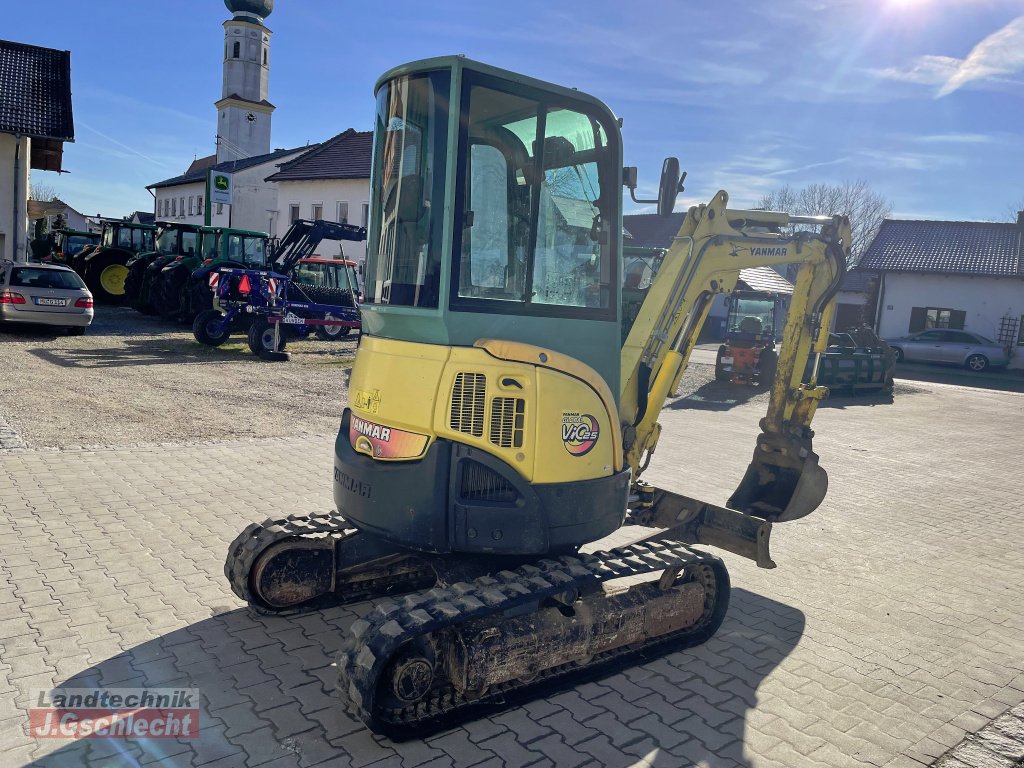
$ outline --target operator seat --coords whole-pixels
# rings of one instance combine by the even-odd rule
[[[742,319],[739,325],[739,330],[741,333],[752,334],[761,334],[763,329],[762,323],[759,318],[752,316],[747,316]]]

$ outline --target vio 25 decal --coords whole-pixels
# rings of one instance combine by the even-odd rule
[[[582,456],[591,451],[599,439],[600,429],[597,418],[591,415],[572,412],[563,413],[562,430],[561,437],[567,451],[574,456]]]

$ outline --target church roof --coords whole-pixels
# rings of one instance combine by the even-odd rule
[[[289,149],[278,149],[270,153],[256,156],[209,165],[202,164],[207,158],[193,162],[186,173],[147,186],[146,189],[155,189],[176,186],[205,180],[208,170],[220,171],[229,173],[240,171],[273,161],[307,149],[312,150],[320,145],[310,145],[312,146]]]

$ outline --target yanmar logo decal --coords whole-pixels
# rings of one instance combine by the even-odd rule
[[[422,455],[428,443],[427,436],[390,427],[361,419],[353,414],[350,420],[349,434],[351,447],[358,452],[380,459],[399,459],[416,458]]]
[[[579,457],[584,455],[591,451],[599,439],[600,431],[598,420],[592,415],[573,412],[563,413],[562,430],[562,440],[567,450],[571,455]]]

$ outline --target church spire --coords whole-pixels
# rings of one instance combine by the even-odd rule
[[[275,107],[269,101],[270,31],[262,22],[273,10],[273,0],[225,0],[225,5],[234,16],[223,24],[225,32],[222,97],[215,105],[218,111],[217,162],[235,160],[269,153],[271,145],[271,118]]]

